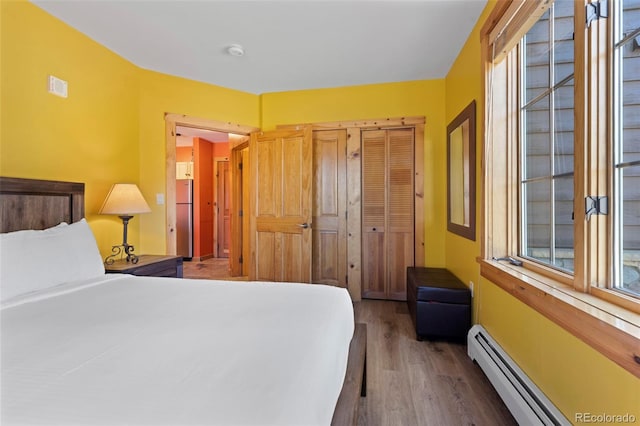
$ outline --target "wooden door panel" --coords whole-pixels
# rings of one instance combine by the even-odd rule
[[[256,216],[261,217],[269,216],[274,217],[278,217],[278,199],[281,194],[281,190],[278,186],[281,176],[276,173],[280,164],[280,147],[281,141],[275,138],[265,139],[258,140],[253,150],[250,147],[250,155],[253,151],[257,151],[255,154],[254,168],[256,169],[257,178],[251,180],[257,185],[256,198],[255,196],[256,205],[255,212]]]
[[[338,207],[339,203],[338,198],[340,191],[340,181],[341,175],[340,165],[342,142],[341,137],[345,132],[331,131],[316,131],[314,134],[314,150],[313,154],[315,187],[314,188],[314,216],[323,217],[334,217],[338,215]]]
[[[298,282],[301,280],[298,278],[306,274],[303,270],[303,265],[304,261],[303,256],[304,237],[302,233],[282,233],[279,235],[280,239],[280,243],[281,255],[279,256],[281,276],[278,277],[277,281],[290,282]]]
[[[340,285],[339,266],[341,261],[339,258],[339,251],[335,248],[339,246],[339,237],[337,232],[326,230],[320,231],[314,230],[313,235],[313,261],[312,282],[334,285]]]
[[[301,226],[311,222],[312,189],[311,187],[312,151],[311,128],[306,128],[301,131],[288,130],[256,133],[252,134],[250,143],[252,195],[251,200],[251,258],[250,279],[299,282],[311,282],[311,228]]]
[[[388,171],[388,232],[413,232],[414,226],[414,176],[413,129],[408,129],[389,130]]]
[[[385,236],[384,232],[377,232],[366,228],[363,232],[363,244],[362,248],[363,254],[363,297],[367,298],[382,299],[386,299],[386,289],[385,240]]]
[[[277,254],[276,245],[276,234],[273,232],[256,232],[256,251],[261,254],[257,258],[255,268],[256,270],[255,277],[251,279],[262,281],[276,281],[276,258]]]
[[[281,144],[282,154],[282,165],[284,169],[282,176],[282,217],[302,217],[304,205],[302,200],[306,195],[303,189],[309,183],[303,181],[303,176],[309,174],[309,171],[301,170],[306,161],[301,161],[304,153],[304,139],[301,137],[283,139]]]
[[[313,136],[313,228],[312,237],[313,257],[312,282],[337,286],[346,287],[347,266],[346,203],[346,130],[314,131]]]
[[[389,271],[388,280],[388,298],[395,300],[406,300],[406,268],[414,265],[414,142],[413,129],[398,129],[389,131],[388,170],[387,242],[388,265]]]
[[[386,284],[385,225],[386,187],[386,131],[367,131],[363,133],[362,142],[362,266],[363,270],[362,297],[382,299],[386,298]]]
[[[388,299],[406,301],[406,273],[407,267],[414,265],[414,243],[413,232],[389,232],[387,236],[388,274]]]
[[[363,133],[362,150],[363,150],[362,175],[362,223],[364,227],[371,226],[383,227],[385,222],[386,188],[386,131],[368,131]]]

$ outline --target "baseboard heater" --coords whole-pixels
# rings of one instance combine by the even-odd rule
[[[520,425],[567,425],[571,424],[553,404],[526,375],[497,343],[481,325],[474,325],[468,333],[468,354],[471,359],[477,362],[496,390],[513,416]]]

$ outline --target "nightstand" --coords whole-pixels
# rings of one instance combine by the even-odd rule
[[[138,263],[134,264],[123,259],[115,261],[112,265],[105,265],[105,273],[117,273],[130,274],[138,276],[173,277],[183,278],[183,258],[179,256],[145,255],[140,255]]]

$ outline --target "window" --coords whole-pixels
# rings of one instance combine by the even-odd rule
[[[482,251],[480,267],[483,276],[570,332],[639,378],[636,349],[640,343],[640,137],[640,0],[605,0],[600,3],[568,0],[505,0],[497,3],[481,31],[485,96],[484,109]]]
[[[614,276],[613,283],[616,288],[640,296],[640,0],[625,0],[613,4],[614,9],[613,14],[615,18],[611,48],[613,67],[613,131],[614,151],[613,155],[614,209]]]
[[[640,0],[611,0],[592,4],[571,0],[504,1],[495,17],[489,19],[483,32],[483,53],[486,60],[485,91],[486,96],[485,187],[484,259],[511,257],[521,261],[523,274],[531,271],[576,291],[597,296],[640,313]]]
[[[520,121],[521,125],[520,146],[520,202],[521,208],[520,255],[566,271],[573,271],[574,245],[573,227],[574,147],[574,45],[573,41],[574,25],[574,0],[564,0],[555,2],[524,37],[521,43],[521,64]]]

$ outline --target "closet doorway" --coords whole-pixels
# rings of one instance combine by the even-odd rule
[[[406,300],[406,266],[425,266],[424,181],[424,117],[404,117],[356,121],[313,123],[313,186],[314,190],[313,211],[313,271],[312,282],[346,287],[354,301],[366,298]],[[378,154],[370,150],[367,156],[365,145],[371,146],[381,145]],[[277,129],[300,129],[302,125],[282,125]],[[373,172],[367,179],[363,174]]]

